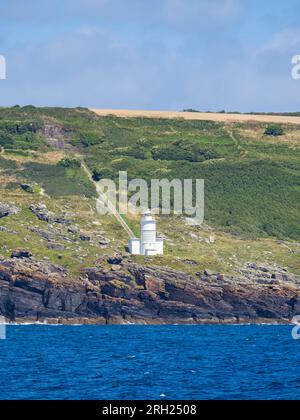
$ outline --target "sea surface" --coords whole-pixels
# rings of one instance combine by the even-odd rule
[[[203,399],[300,399],[300,341],[293,340],[291,336],[292,326],[138,326],[62,326],[26,325],[24,326],[7,326],[7,340],[0,340],[0,399]]]

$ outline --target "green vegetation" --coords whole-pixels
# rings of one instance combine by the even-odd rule
[[[60,165],[46,164],[34,162],[26,162],[21,170],[15,174],[21,178],[29,182],[32,181],[37,183],[45,189],[46,193],[53,197],[60,197],[76,195],[90,197],[94,197],[96,194],[94,186],[87,178],[84,172],[78,166],[72,167],[67,167]]]
[[[300,128],[292,125],[271,125],[266,129],[265,124],[252,122],[223,124],[210,121],[164,120],[165,119],[100,117],[85,109],[16,107],[0,109],[0,131],[2,135],[2,147],[7,151],[21,152],[35,150],[42,154],[52,150],[42,132],[45,124],[64,128],[70,135],[69,141],[74,151],[56,162],[47,162],[41,157],[38,162],[25,155],[21,165],[12,171],[17,177],[29,183],[36,182],[52,197],[79,195],[90,197],[95,196],[94,188],[80,166],[78,155],[84,158],[96,181],[104,177],[118,180],[118,171],[127,170],[129,179],[142,178],[148,181],[153,178],[181,178],[205,178],[205,221],[211,226],[226,232],[248,238],[274,238],[300,240],[299,218],[300,198]],[[0,158],[0,167],[14,165],[13,160]]]
[[[284,131],[282,127],[277,125],[271,125],[267,127],[265,131],[265,135],[272,136],[282,136],[284,133]]]
[[[58,166],[61,166],[65,168],[79,168],[81,167],[81,163],[78,159],[72,158],[63,158],[58,164]]]
[[[2,119],[0,121],[0,146],[6,149],[12,150],[15,149],[27,150],[28,149],[33,150],[37,150],[44,145],[42,140],[37,131],[40,130],[42,125],[40,119],[24,120],[23,121]]]
[[[202,148],[199,144],[191,141],[181,140],[177,140],[168,145],[164,147],[157,146],[152,149],[151,153],[154,160],[178,161],[199,162],[203,162],[206,160],[215,159],[219,156],[215,152],[207,149]],[[133,156],[138,158],[140,156]]]
[[[200,227],[189,227],[183,217],[160,217],[158,229],[166,238],[164,257],[153,258],[155,264],[195,273],[206,268],[226,273],[237,272],[246,262],[260,262],[281,265],[296,273],[300,273],[299,261],[300,157],[300,129],[294,125],[280,125],[281,136],[265,135],[266,124],[252,122],[224,124],[207,121],[168,120],[140,118],[120,119],[113,117],[99,117],[86,109],[37,108],[29,107],[0,108],[1,153],[0,158],[0,201],[20,206],[21,212],[0,220],[0,254],[7,257],[15,248],[28,248],[39,259],[61,265],[77,275],[86,267],[92,266],[101,255],[124,251],[128,237],[112,216],[100,216],[96,214],[94,185],[89,181],[81,165],[83,158],[96,179],[111,178],[118,180],[118,170],[127,170],[129,178],[145,178],[148,182],[152,178],[205,178],[205,224]],[[74,226],[91,237],[92,241],[81,241],[79,233],[69,233],[68,226],[55,224],[49,227],[46,222],[40,221],[29,209],[30,204],[43,202],[49,210],[57,214],[68,214]],[[66,133],[70,148],[55,151],[45,135],[45,124]],[[55,234],[58,248],[53,247],[33,228]],[[128,215],[126,220],[135,234],[139,234],[139,219]],[[30,193],[20,187],[22,183],[33,187]],[[136,257],[135,261],[144,263],[144,258]],[[101,236],[109,240],[100,245]]]
[[[201,111],[191,108],[186,108],[188,109],[183,109],[183,112],[187,112],[191,113],[196,112],[196,113],[201,112]]]
[[[0,157],[0,170],[15,170],[17,167],[17,165],[15,161],[14,160],[6,159],[1,156]]]
[[[37,186],[33,185],[35,186],[28,184],[21,184],[21,188],[26,192],[30,194],[33,194],[38,191]]]

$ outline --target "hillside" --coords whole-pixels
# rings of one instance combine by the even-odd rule
[[[237,121],[190,120],[161,118],[101,116],[87,109],[36,108],[28,107],[0,108],[0,254],[3,267],[15,267],[10,258],[13,252],[19,248],[30,253],[25,258],[31,258],[49,268],[39,269],[41,273],[61,270],[60,279],[68,285],[75,281],[91,281],[86,270],[100,268],[105,280],[105,294],[116,296],[116,288],[121,287],[123,298],[136,295],[125,291],[123,283],[129,282],[131,287],[139,289],[140,278],[133,267],[139,267],[140,272],[157,270],[157,277],[165,281],[164,270],[176,271],[173,277],[184,278],[184,282],[197,284],[205,271],[220,285],[231,282],[243,284],[249,277],[254,291],[256,284],[263,284],[267,287],[286,278],[287,287],[294,289],[293,283],[297,283],[300,272],[299,258],[300,160],[300,124],[280,123],[281,135],[266,135],[266,129],[274,123],[253,120]],[[81,165],[82,159],[96,179],[107,178],[117,179],[119,170],[127,170],[129,178],[142,178],[148,180],[152,178],[204,178],[206,186],[205,195],[205,224],[200,227],[189,226],[184,217],[158,217],[159,232],[167,239],[165,256],[146,259],[137,256],[130,259],[124,254],[128,236],[112,216],[98,216],[95,205],[96,191]],[[126,219],[132,229],[138,233],[139,221],[129,214]],[[122,254],[126,263],[112,263],[110,257]],[[150,292],[161,293],[151,284]],[[280,296],[291,296],[280,290]],[[18,266],[18,270],[28,270]]]

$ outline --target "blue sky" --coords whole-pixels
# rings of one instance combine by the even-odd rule
[[[154,109],[179,110],[185,108],[195,108],[200,110],[257,111],[300,111],[300,82],[291,78],[291,57],[300,54],[300,0],[180,0],[25,0],[0,0],[0,54],[7,58],[7,80],[0,80],[0,105],[29,104],[40,106],[81,106],[105,108]]]

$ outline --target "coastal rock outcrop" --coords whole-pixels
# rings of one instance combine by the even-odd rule
[[[174,323],[194,323],[273,322],[289,322],[294,315],[300,314],[300,301],[299,278],[286,272],[287,278],[279,278],[279,267],[274,275],[270,270],[270,277],[265,277],[265,282],[258,281],[260,277],[251,274],[256,268],[248,267],[238,276],[217,275],[206,270],[194,277],[186,273],[164,267],[151,265],[144,266],[133,262],[130,258],[108,257],[98,262],[97,266],[84,270],[80,278],[75,279],[62,267],[46,262],[38,262],[23,250],[15,253],[14,258],[6,259],[0,257],[0,314],[5,316],[9,321],[24,322],[98,323],[114,324],[119,323],[169,324]]]
[[[0,219],[5,217],[19,213],[21,210],[19,207],[0,202]]]
[[[72,146],[70,142],[71,136],[71,134],[69,130],[62,126],[57,124],[54,124],[46,123],[40,131],[41,136],[45,139],[50,146],[55,148],[58,149],[64,150],[68,150],[72,149]]]
[[[54,213],[48,210],[45,204],[44,204],[38,203],[40,204],[33,204],[29,206],[29,209],[36,215],[39,220],[44,221],[48,223],[53,223],[64,224],[68,225],[71,224],[71,220],[67,219],[64,215],[57,215]]]

